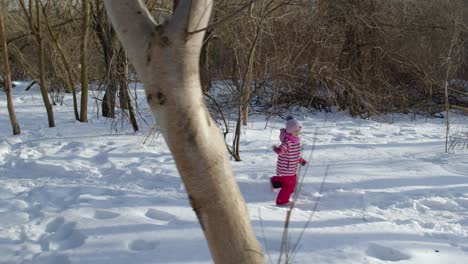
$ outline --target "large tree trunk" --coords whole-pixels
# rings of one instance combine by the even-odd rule
[[[4,10],[0,6],[0,42],[2,46],[2,50],[4,66],[5,76],[5,85],[4,89],[7,97],[7,106],[12,127],[14,135],[20,134],[20,127],[17,121],[12,98],[12,87],[11,76],[8,57],[8,50],[6,40],[4,20],[3,14]]]
[[[87,58],[88,52],[88,41],[90,18],[90,7],[89,0],[82,0],[83,14],[82,34],[81,59],[81,105],[80,118],[80,122],[88,122],[87,116],[88,100],[88,62]]]
[[[172,153],[188,194],[191,203],[207,239],[215,263],[265,263],[261,247],[256,238],[251,227],[245,202],[235,181],[222,137],[218,127],[209,115],[202,96],[199,71],[199,57],[205,28],[208,23],[212,5],[212,0],[179,1],[171,22],[163,25],[156,25],[141,0],[104,0],[110,18],[129,57],[144,84],[148,102],[159,125],[162,133]]]

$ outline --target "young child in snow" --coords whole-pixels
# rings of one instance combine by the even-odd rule
[[[307,162],[306,160],[301,157],[301,147],[299,135],[301,130],[301,123],[292,116],[286,116],[286,128],[282,128],[280,131],[280,135],[281,145],[277,146],[273,146],[273,151],[277,153],[278,155],[276,172],[278,176],[273,176],[270,180],[273,188],[281,188],[276,200],[276,205],[286,205],[289,203],[289,199],[294,191],[296,185],[298,165],[304,166]]]

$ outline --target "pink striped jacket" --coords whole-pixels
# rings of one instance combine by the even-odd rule
[[[280,130],[280,139],[282,143],[277,149],[278,156],[276,172],[278,176],[291,176],[297,174],[298,166],[301,161],[305,161],[301,157],[301,149],[300,138],[296,137],[289,133],[288,134],[284,128]]]

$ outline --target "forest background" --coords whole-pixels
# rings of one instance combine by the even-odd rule
[[[209,25],[205,28],[183,32],[188,39],[193,34],[205,31],[199,64],[202,90],[211,113],[223,132],[227,149],[235,161],[241,161],[241,143],[247,160],[253,160],[255,156],[249,155],[250,133],[260,117],[265,131],[269,124],[278,128],[278,120],[290,113],[296,114],[310,127],[304,129],[304,138],[308,143],[305,150],[313,153],[316,143],[321,144],[329,131],[311,137],[311,130],[317,123],[307,119],[310,114],[341,114],[349,115],[355,120],[382,118],[388,123],[398,122],[399,113],[421,121],[421,115],[426,117],[426,122],[446,123],[445,152],[460,145],[465,151],[468,145],[468,135],[463,124],[454,122],[463,129],[450,134],[450,121],[468,110],[467,53],[467,1],[256,1],[216,1]],[[64,232],[56,231],[65,220],[54,211],[48,217],[46,207],[37,206],[33,188],[19,204],[16,198],[25,194],[22,183],[14,177],[32,177],[29,188],[42,183],[36,178],[49,171],[49,167],[34,167],[36,160],[46,157],[54,161],[46,141],[65,139],[60,131],[73,125],[72,131],[85,136],[84,128],[103,121],[119,134],[125,135],[129,128],[149,135],[140,143],[146,144],[150,135],[158,143],[158,128],[151,119],[146,99],[156,115],[162,105],[178,114],[179,103],[164,104],[172,98],[182,98],[199,83],[182,84],[186,92],[174,92],[177,85],[166,86],[162,94],[156,82],[145,82],[146,95],[142,94],[140,77],[130,63],[107,16],[102,1],[63,1],[0,1],[0,41],[2,53],[1,80],[6,100],[1,100],[2,109],[7,109],[14,134],[20,134],[20,124],[26,128],[21,137],[3,136],[0,146],[3,154],[0,171],[8,189],[3,190],[3,196],[13,200],[4,203],[4,214],[13,225],[6,229],[11,257],[29,259],[14,246],[31,242],[32,260],[41,259],[59,241],[58,249],[78,248],[88,242],[101,238],[83,229],[87,225],[74,216],[69,219],[78,221],[64,226]],[[188,2],[172,1],[143,1],[156,22],[148,31],[152,33],[145,44],[139,37],[129,40],[149,46],[171,47],[170,39],[163,34],[178,3]],[[178,67],[149,63],[171,58],[161,53],[161,57],[145,57],[147,70],[139,71],[162,79],[185,80],[174,77]],[[454,211],[461,212],[461,218],[456,217],[455,227],[457,236],[464,237],[466,194],[456,191],[448,196],[458,198]],[[198,113],[190,112],[170,125],[185,124],[171,127],[171,135],[201,135],[187,132],[188,124]],[[371,257],[383,260],[391,260],[393,249],[370,245],[366,252]],[[47,225],[44,231],[55,233],[48,238],[15,223],[26,221],[33,227],[36,220]],[[455,161],[456,179],[465,182],[464,155],[446,156]],[[154,249],[156,244],[138,240],[129,246],[130,250]],[[120,213],[97,211],[93,216],[95,220],[120,218]],[[224,145],[220,139],[204,153],[225,153]],[[379,138],[392,138],[410,131],[400,128],[400,134],[387,131],[372,135]],[[262,169],[265,173],[255,179],[263,187],[272,167],[271,162]],[[195,156],[193,165],[203,164],[197,158],[208,155],[187,155],[182,157],[177,165],[184,164]],[[145,215],[153,220],[168,219],[162,212],[148,210]],[[466,253],[465,242],[457,237],[449,243],[458,250]],[[98,156],[91,168],[107,169],[105,157]],[[302,205],[314,201],[315,194],[307,187]],[[102,152],[72,147],[72,155]],[[247,195],[250,208],[253,197],[262,201],[271,199],[262,191],[263,196]],[[60,255],[47,263],[66,263],[69,257]],[[429,143],[430,153],[441,148],[441,141]],[[423,132],[420,137],[440,140],[442,130],[435,136]],[[48,129],[37,114],[47,114],[48,126],[58,129]],[[165,119],[157,120],[167,140]],[[188,191],[191,204],[199,217],[194,196]],[[198,53],[197,53],[195,65],[186,66],[198,74]],[[267,144],[261,144],[266,156],[272,136],[271,132]],[[414,168],[413,164],[397,175],[403,177]],[[37,140],[44,140],[44,149],[35,149]],[[26,213],[13,214],[18,203]],[[77,222],[80,229],[79,233],[68,232]],[[72,138],[71,146],[82,145],[79,138]],[[104,150],[109,144],[94,135]],[[126,27],[117,27],[120,37],[126,34]],[[153,176],[142,188],[153,188]],[[184,52],[197,50],[178,48],[172,55]],[[107,11],[120,3],[108,1]],[[424,156],[420,160],[445,160],[440,156],[429,159]],[[410,255],[400,254],[397,260],[410,259]],[[137,2],[128,1],[123,7],[129,8]],[[140,160],[141,170],[148,170],[147,165]],[[113,14],[114,25],[122,18]],[[17,104],[20,121],[16,120],[15,109]],[[177,146],[191,142],[175,140]],[[356,175],[362,174],[364,166],[359,166]],[[188,166],[192,176],[201,176]],[[115,176],[115,172],[107,171],[102,175]],[[427,173],[435,173],[424,163]],[[404,159],[412,155],[398,153]],[[82,162],[77,162],[77,168],[83,169]],[[140,178],[142,173],[128,173]],[[172,165],[170,174],[177,176]],[[177,197],[185,191],[178,188]],[[332,140],[339,141],[344,137],[338,136]],[[93,171],[85,170],[86,178]],[[234,163],[240,167],[247,166],[243,163]],[[63,178],[69,184],[68,173]],[[62,209],[73,206],[68,202]],[[359,138],[349,137],[352,143]],[[378,200],[379,208],[386,207]],[[315,212],[316,205],[307,211]],[[2,110],[0,118],[7,117]],[[198,106],[197,96],[192,99]],[[104,130],[89,129],[98,133]],[[430,228],[438,225],[421,225]],[[60,165],[74,164],[66,161]],[[324,182],[329,172],[326,168]],[[43,102],[37,103],[37,95]],[[220,219],[214,217],[198,219]],[[182,4],[178,10],[188,5]],[[242,181],[243,175],[236,178]]]
[[[240,132],[241,123],[247,124],[249,114],[281,115],[291,106],[302,106],[311,110],[328,111],[335,109],[348,111],[351,116],[368,117],[391,112],[408,113],[421,113],[436,116],[448,108],[467,111],[468,75],[468,45],[466,41],[468,32],[468,0],[416,0],[410,1],[402,0],[388,1],[374,0],[290,1],[262,0],[258,1],[216,1],[203,46],[200,64],[202,84],[212,114],[220,120],[230,119],[223,110],[230,109],[236,115],[233,119],[237,124],[234,132]],[[52,105],[62,104],[64,93],[73,93],[75,119],[87,122],[87,101],[88,89],[98,92],[93,94],[102,116],[122,120],[128,120],[136,131],[139,125],[139,108],[127,98],[135,97],[130,85],[139,81],[123,50],[109,21],[101,1],[2,1],[2,9],[12,80],[28,80],[39,83],[42,89],[50,126],[54,126]],[[163,23],[172,14],[172,1],[146,0],[146,4],[157,22]],[[238,143],[234,141],[230,151],[239,160]],[[224,97],[218,95],[220,91],[212,88],[222,86]],[[224,130],[229,133],[229,128],[224,121]],[[75,95],[81,91],[81,99]]]

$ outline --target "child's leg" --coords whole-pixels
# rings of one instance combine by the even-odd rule
[[[281,188],[282,187],[281,180],[281,176],[274,176],[270,178],[270,182],[273,189]]]
[[[288,203],[292,193],[293,193],[296,185],[296,175],[292,176],[284,176],[280,177],[281,181],[282,187],[278,195],[276,200],[276,204],[279,205]]]

